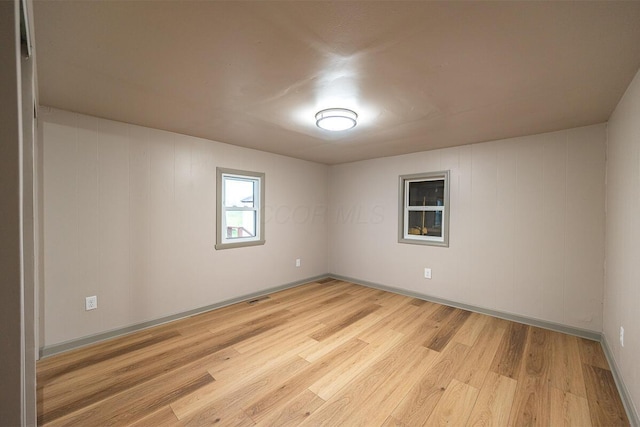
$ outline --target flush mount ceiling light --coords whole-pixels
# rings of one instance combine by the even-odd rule
[[[350,129],[356,126],[358,115],[352,110],[341,108],[329,108],[331,109],[320,110],[315,116],[316,120],[316,124],[319,128],[331,131],[342,131]]]

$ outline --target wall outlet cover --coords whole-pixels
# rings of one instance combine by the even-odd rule
[[[85,298],[85,310],[87,311],[97,309],[97,296],[91,296]]]

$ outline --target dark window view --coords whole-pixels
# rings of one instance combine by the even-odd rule
[[[444,180],[431,180],[427,181],[409,182],[409,206],[443,206],[444,200]]]
[[[444,180],[429,180],[409,183],[409,202],[410,210],[408,214],[408,234],[415,235],[442,237],[442,211],[426,210],[417,210],[421,207],[437,207],[444,206]],[[417,208],[415,210],[410,208]]]

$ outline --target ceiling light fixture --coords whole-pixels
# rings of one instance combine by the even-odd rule
[[[341,108],[330,108],[319,111],[315,116],[316,120],[316,124],[319,128],[331,131],[342,131],[350,129],[356,126],[358,115],[352,110]]]

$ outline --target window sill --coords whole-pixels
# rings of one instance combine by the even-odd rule
[[[219,243],[215,245],[215,249],[218,250],[231,249],[233,248],[246,247],[263,245],[265,244],[265,240],[256,240],[254,241],[239,242],[227,243]]]

